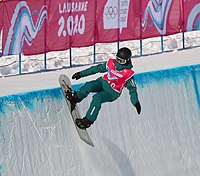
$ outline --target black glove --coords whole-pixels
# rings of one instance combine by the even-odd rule
[[[141,106],[139,102],[134,105],[136,109],[138,114],[142,113],[141,112]]]
[[[81,76],[80,72],[75,73],[72,77],[72,79],[76,79],[77,80],[81,78]]]

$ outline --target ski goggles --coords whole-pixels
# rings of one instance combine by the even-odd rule
[[[120,64],[125,64],[132,58],[130,58],[126,60],[116,56],[116,61]]]

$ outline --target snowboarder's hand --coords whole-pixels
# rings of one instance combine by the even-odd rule
[[[139,102],[134,105],[136,109],[138,114],[142,113],[141,112],[141,106]]]
[[[76,79],[77,80],[81,78],[81,76],[80,72],[75,73],[72,77],[72,79]]]

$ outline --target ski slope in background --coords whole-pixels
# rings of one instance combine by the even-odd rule
[[[142,113],[138,116],[133,106],[130,101],[128,90],[124,90],[121,97],[116,102],[104,104],[96,122],[88,131],[94,143],[95,147],[93,148],[81,141],[78,136],[58,84],[58,77],[60,73],[71,75],[75,72],[85,67],[53,72],[2,78],[0,84],[1,88],[0,107],[0,175],[13,176],[42,176],[46,175],[53,176],[86,176],[90,175],[99,176],[183,176],[199,176],[200,170],[200,66],[200,48],[195,49],[157,55],[141,58],[133,59],[133,63],[136,71],[135,78],[142,107]],[[92,97],[92,93],[89,97],[79,104],[80,111],[84,116]],[[95,78],[100,75],[95,75],[73,83],[80,83],[73,86],[74,90],[87,80]]]

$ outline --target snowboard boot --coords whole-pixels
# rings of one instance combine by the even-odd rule
[[[70,101],[71,105],[71,110],[72,112],[75,108],[77,102],[78,103],[82,101],[77,97],[76,92],[72,93],[74,92],[68,91],[66,93],[66,98]]]
[[[85,117],[81,119],[79,118],[76,119],[76,125],[81,129],[85,129],[90,127],[94,122],[93,122],[89,120]]]

